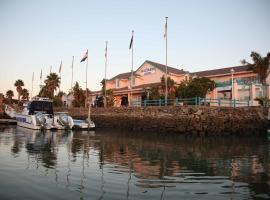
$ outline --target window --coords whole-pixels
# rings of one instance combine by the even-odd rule
[[[115,82],[116,88],[119,88],[120,84],[120,83],[119,79],[116,79]]]

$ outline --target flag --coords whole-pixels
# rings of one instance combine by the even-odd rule
[[[88,57],[88,50],[87,50],[84,56],[81,60],[80,62],[84,62]]]
[[[131,41],[130,42],[129,49],[131,49],[133,45],[133,35],[132,33]]]
[[[59,67],[59,73],[61,73],[62,65],[62,60]]]
[[[165,26],[164,39],[167,37],[167,21],[166,19]]]
[[[32,81],[34,81],[34,73],[33,71],[32,77]]]
[[[42,79],[42,70],[41,68],[40,79]]]

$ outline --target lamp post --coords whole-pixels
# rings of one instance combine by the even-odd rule
[[[233,68],[230,70],[231,74],[232,84],[231,88],[232,96],[231,98],[233,101],[234,97],[234,77],[233,77],[235,70]]]

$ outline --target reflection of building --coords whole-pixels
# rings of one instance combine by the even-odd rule
[[[252,71],[249,65],[242,66],[230,67],[212,70],[202,71],[190,73],[181,69],[171,67],[167,67],[168,71],[168,76],[178,84],[184,80],[190,79],[194,77],[207,77],[217,83],[215,90],[206,95],[210,98],[245,100],[253,100],[257,97],[261,97],[263,93],[261,83],[260,85],[256,74],[252,72]],[[129,103],[132,95],[132,101],[141,101],[146,98],[146,93],[147,89],[160,84],[161,77],[165,75],[166,70],[166,66],[161,64],[146,60],[138,69],[134,71],[133,79],[131,84],[131,72],[119,74],[107,81],[106,86],[107,89],[113,89],[115,101],[115,106],[120,106],[122,98],[126,98]],[[92,100],[98,95],[101,95],[101,91],[92,92]],[[266,93],[269,97],[269,93],[267,90]]]

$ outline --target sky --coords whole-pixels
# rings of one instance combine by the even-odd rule
[[[202,1],[188,0],[113,0],[45,0],[41,1],[31,0],[0,0],[0,92],[5,94],[8,89],[12,89],[17,97],[14,84],[17,79],[22,79],[27,89],[31,92],[32,75],[34,71],[33,95],[37,94],[39,90],[41,69],[42,71],[42,82],[48,74],[52,65],[52,71],[57,73],[62,60],[61,83],[61,90],[67,93],[71,86],[71,70],[72,56],[74,56],[74,82],[77,81],[85,89],[85,79],[86,63],[79,63],[87,48],[89,52],[88,75],[88,89],[93,90],[99,90],[101,81],[105,74],[105,42],[108,41],[108,59],[107,78],[111,78],[117,74],[131,71],[131,53],[129,46],[132,30],[134,30],[134,71],[146,60],[165,64],[165,47],[164,34],[165,16],[168,16],[168,65],[177,68],[192,72],[241,65],[240,60],[245,59],[250,61],[250,51],[256,51],[263,56],[270,51],[270,0],[206,0]]]

